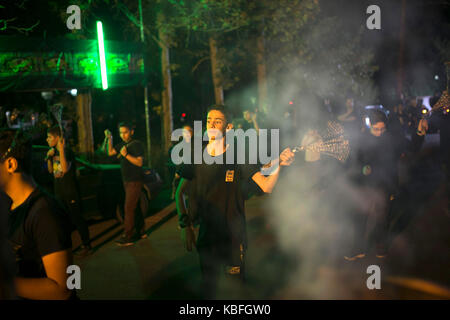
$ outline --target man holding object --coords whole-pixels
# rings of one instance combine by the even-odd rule
[[[112,156],[117,155],[120,160],[121,170],[125,194],[125,204],[124,233],[116,243],[120,246],[130,246],[136,241],[147,236],[143,231],[145,226],[142,212],[138,209],[135,217],[135,211],[138,205],[143,184],[143,173],[142,169],[144,157],[144,149],[143,145],[140,141],[133,139],[134,131],[130,124],[123,122],[119,124],[119,131],[122,142],[113,147],[112,136],[110,130],[105,130],[105,135],[108,141],[107,146],[107,155]]]

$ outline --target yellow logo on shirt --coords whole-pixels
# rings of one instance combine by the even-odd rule
[[[233,182],[234,178],[234,170],[227,170],[226,173],[226,177],[225,181],[228,182]]]

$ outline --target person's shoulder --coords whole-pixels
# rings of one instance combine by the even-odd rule
[[[144,143],[140,140],[135,140],[137,146],[138,145],[140,147],[144,147]]]
[[[130,147],[143,147],[144,145],[142,141],[137,139],[133,139],[127,144],[129,148]]]
[[[132,151],[140,153],[144,152],[144,144],[139,140],[134,139],[127,145],[127,149],[130,150],[134,150]]]
[[[54,198],[49,194],[43,190],[38,190],[31,196],[34,198],[30,199],[30,204],[28,216],[28,220],[32,223],[38,220],[47,219],[51,219],[51,220],[55,219],[63,213],[63,210],[55,198]]]

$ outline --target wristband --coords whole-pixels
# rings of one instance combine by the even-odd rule
[[[417,135],[422,136],[426,134],[426,132],[417,130],[416,133]]]

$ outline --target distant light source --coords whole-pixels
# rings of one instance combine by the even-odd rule
[[[97,21],[97,30],[98,40],[99,54],[101,70],[102,87],[103,89],[104,90],[108,89],[107,73],[106,66],[105,50],[104,45],[103,29],[101,21]]]
[[[40,93],[42,94],[41,95],[44,100],[48,101],[52,99],[53,97],[53,92],[49,91],[44,91]]]
[[[181,115],[183,118],[186,117],[186,113],[182,113]]]
[[[439,76],[437,75],[435,75],[434,78],[435,80],[439,80]]]
[[[72,96],[77,96],[77,89],[72,89],[68,91]]]

